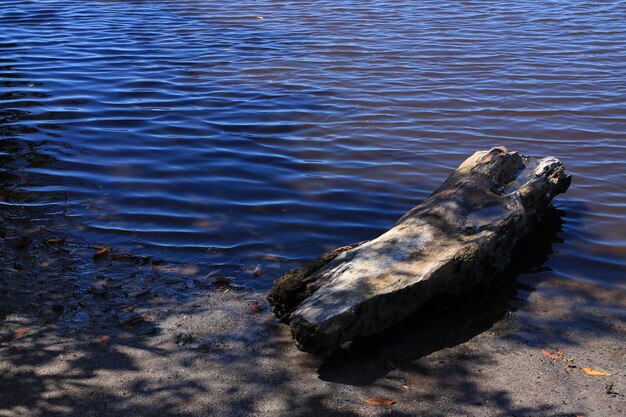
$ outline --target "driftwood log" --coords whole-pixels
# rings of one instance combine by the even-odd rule
[[[539,158],[524,156],[500,146],[487,151],[477,152],[463,163],[429,198],[402,216],[392,229],[372,240],[339,248],[302,267],[290,271],[277,279],[268,295],[268,300],[275,315],[282,321],[291,325],[292,334],[299,349],[308,352],[325,353],[354,338],[375,334],[402,320],[418,309],[424,302],[441,293],[456,294],[488,281],[505,268],[514,245],[540,218],[555,196],[566,191],[571,181],[560,161],[553,157]]]

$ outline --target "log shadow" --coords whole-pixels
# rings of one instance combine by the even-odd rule
[[[513,250],[510,265],[489,284],[480,286],[458,295],[442,294],[426,303],[408,318],[380,334],[356,340],[345,345],[324,359],[318,370],[319,377],[326,381],[359,386],[368,385],[396,368],[406,368],[413,362],[436,351],[461,344],[489,329],[503,319],[507,320],[516,309],[516,304],[525,302],[515,296],[519,290],[534,291],[531,286],[518,282],[518,275],[545,270],[544,264],[552,253],[554,244],[563,242],[562,235],[565,211],[550,207],[533,231],[519,241]]]

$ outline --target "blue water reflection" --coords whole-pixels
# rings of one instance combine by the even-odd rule
[[[533,155],[553,155],[562,159],[574,176],[573,187],[556,203],[565,213],[564,242],[549,262],[555,273],[575,279],[623,286],[626,269],[626,82],[625,2],[571,2],[319,1],[132,1],[11,0],[0,3],[0,104],[2,180],[7,187],[2,204],[32,202],[51,205],[48,214],[62,214],[71,229],[85,239],[183,262],[201,262],[235,270],[264,263],[269,274],[251,285],[267,286],[275,275],[330,248],[376,236],[427,195],[471,152],[500,144]]]

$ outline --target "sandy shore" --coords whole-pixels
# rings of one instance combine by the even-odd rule
[[[297,351],[286,328],[276,322],[267,308],[263,294],[229,285],[216,274],[206,277],[208,271],[188,265],[171,265],[109,252],[93,257],[99,250],[79,243],[68,242],[40,228],[15,227],[4,224],[0,246],[1,271],[0,276],[0,416],[309,416],[622,416],[626,414],[626,331],[624,291],[556,279],[547,272],[537,273],[531,285],[536,291],[523,291],[529,283],[504,282],[457,297],[441,297],[408,320],[379,336],[354,342],[324,359]],[[371,406],[363,401],[376,396],[395,400],[395,405]],[[608,372],[610,376],[588,376],[582,368]],[[180,298],[191,286],[193,295]]]

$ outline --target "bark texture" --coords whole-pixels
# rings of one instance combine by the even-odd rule
[[[354,338],[377,333],[406,318],[426,301],[441,293],[456,294],[488,281],[504,269],[508,263],[510,253],[515,244],[540,218],[555,196],[566,191],[571,181],[560,161],[553,157],[535,158],[508,151],[503,147],[495,147],[488,151],[477,152],[469,158],[426,200],[408,212],[387,232],[372,240],[335,249],[303,267],[292,270],[277,279],[267,296],[272,310],[282,322],[289,323],[298,348],[306,352],[325,353]]]

